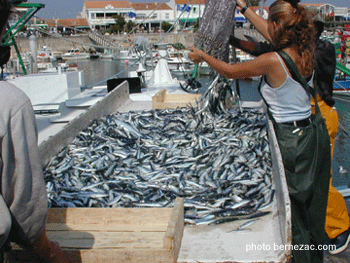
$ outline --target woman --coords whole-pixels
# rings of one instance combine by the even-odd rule
[[[319,39],[324,29],[324,24],[316,14],[313,22],[316,28],[316,34],[315,55],[318,92],[317,100],[322,115],[326,122],[331,145],[331,156],[333,155],[335,138],[338,131],[338,116],[333,97],[333,82],[336,65],[336,57],[334,45],[325,40]],[[350,242],[350,221],[346,204],[344,198],[337,189],[332,186],[332,179],[331,177],[329,188],[327,210],[325,230],[330,244],[328,251],[331,255],[340,253],[346,249]],[[230,44],[256,56],[273,51],[273,44],[265,42],[258,42],[244,41],[231,36]],[[253,24],[256,28],[266,39],[270,39],[267,29],[267,22],[261,20],[261,18],[247,6],[245,0],[237,0],[237,7]],[[298,3],[298,0],[284,0],[294,4]],[[314,100],[311,104],[314,105]]]
[[[263,75],[263,82],[261,86],[261,93],[268,107],[268,111],[273,121],[283,160],[291,202],[292,216],[292,242],[294,246],[292,253],[292,262],[323,262],[323,250],[317,247],[323,243],[325,219],[327,202],[327,196],[330,174],[330,158],[329,139],[325,125],[317,110],[317,122],[311,123],[311,97],[309,92],[297,81],[293,79],[289,70],[281,56],[275,52],[266,53],[249,62],[231,65],[212,57],[193,47],[189,56],[196,63],[204,60],[219,73],[228,78],[245,78]],[[306,9],[298,5],[279,0],[271,5],[266,29],[276,50],[283,51],[294,61],[301,75],[308,80],[308,84],[312,87],[313,77],[313,50],[315,33],[313,24]],[[321,135],[324,141],[319,140]]]

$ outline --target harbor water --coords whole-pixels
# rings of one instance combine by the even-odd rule
[[[335,143],[335,149],[332,167],[333,175],[333,185],[338,189],[350,188],[350,97],[340,97],[336,99],[336,106],[339,116],[339,128]],[[128,70],[136,70],[138,66],[118,60],[103,60],[85,60],[73,62],[77,66],[79,70],[84,70],[86,88],[90,88],[96,85],[106,85],[106,80],[113,77],[127,77]],[[239,83],[240,91],[242,100],[250,100],[259,101],[260,97],[257,91],[258,81],[246,80],[240,80]],[[207,76],[199,76],[198,79],[204,88],[208,86],[210,82],[210,78]]]

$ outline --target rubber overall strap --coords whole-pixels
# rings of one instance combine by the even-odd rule
[[[316,113],[320,113],[319,107],[317,101],[317,85],[314,85],[314,89],[309,85],[304,77],[300,74],[299,70],[296,65],[292,58],[284,51],[283,50],[278,52],[278,54],[282,57],[288,68],[293,78],[294,79],[300,83],[306,91],[310,93],[313,97],[315,101],[315,105]],[[314,79],[314,84],[317,83],[316,80],[316,75]]]
[[[272,122],[276,124],[276,122],[272,114],[269,109],[268,104],[263,95],[262,96],[261,87],[263,80],[264,76],[260,78],[260,81],[258,85],[258,90],[261,97],[265,103],[265,104],[267,107],[267,112],[269,116],[272,121]]]

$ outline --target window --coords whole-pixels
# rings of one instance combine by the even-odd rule
[[[116,13],[106,13],[106,19],[113,19],[116,15]]]
[[[96,18],[99,19],[104,19],[104,13],[96,13]]]
[[[170,17],[169,13],[165,13],[165,19],[169,19]]]

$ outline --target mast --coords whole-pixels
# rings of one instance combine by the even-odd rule
[[[264,5],[265,0],[260,0],[260,3],[259,14],[262,18],[263,17],[263,13]]]

